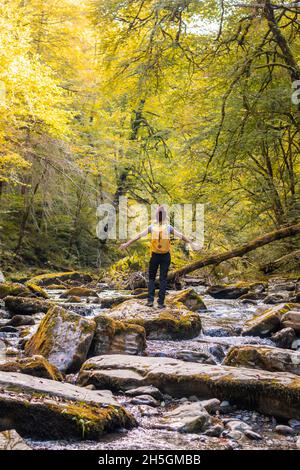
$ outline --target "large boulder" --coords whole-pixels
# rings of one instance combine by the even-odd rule
[[[42,356],[35,355],[31,357],[17,358],[13,358],[9,359],[5,362],[0,362],[0,371],[11,372],[17,372],[34,376],[54,380],[63,381],[63,376],[59,370],[52,364],[51,364]]]
[[[10,451],[21,450],[31,450],[31,449],[22,438],[16,431],[12,429],[13,430],[9,430],[1,432],[0,433],[0,451],[6,450]]]
[[[261,293],[265,288],[265,284],[261,282],[238,282],[240,283],[225,285],[227,284],[221,285],[212,286],[207,289],[206,294],[218,299],[236,299],[242,297],[250,291],[254,293]]]
[[[158,388],[163,392],[175,397],[184,397],[188,394],[197,396],[199,398],[216,398],[220,400],[229,400],[244,408],[255,409],[262,413],[285,418],[300,418],[300,378],[291,373],[271,372],[254,369],[202,364],[185,362],[171,358],[116,355],[107,355],[89,359],[82,367],[78,379],[78,384],[85,386],[92,383],[98,389],[125,390],[146,385],[152,385]]]
[[[142,354],[146,347],[146,336],[145,329],[141,326],[134,324],[126,323],[112,319],[106,315],[100,315],[94,318],[96,324],[96,328],[91,347],[89,352],[89,356],[96,356],[104,354]]]
[[[247,345],[245,346],[235,346],[231,348],[224,359],[223,364],[229,366],[238,366],[261,369],[276,372],[274,371],[285,372],[290,372],[297,375],[300,375],[300,352],[265,346],[255,346]]]
[[[35,298],[25,297],[21,297],[7,296],[4,300],[5,306],[8,311],[13,315],[17,314],[26,315],[31,315],[37,313],[46,313],[51,306],[55,305],[52,301],[44,300]]]
[[[110,392],[106,391],[93,391],[68,384],[17,373],[0,372],[0,430],[15,429],[21,436],[45,439],[64,439],[75,438],[98,439],[106,432],[123,427],[130,427],[135,425],[135,419],[122,407],[115,401]]]
[[[149,339],[186,339],[198,336],[201,330],[201,320],[198,313],[190,311],[181,302],[179,307],[168,304],[165,309],[160,310],[155,308],[146,306],[145,301],[133,299],[124,302],[112,308],[108,315],[115,320],[123,321],[127,323],[140,325],[145,328],[146,334]]]
[[[292,304],[279,304],[262,312],[251,319],[245,322],[242,332],[242,336],[258,336],[265,337],[269,336],[280,329],[281,325],[282,316],[288,312],[292,308]]]
[[[33,284],[39,286],[47,286],[53,284],[76,283],[81,284],[87,283],[92,281],[92,277],[87,273],[81,273],[76,271],[67,272],[53,273],[39,275],[34,277],[27,282],[27,284]]]
[[[42,320],[37,330],[30,339],[26,342],[24,350],[26,355],[31,356],[36,354],[41,355],[48,359],[50,363],[54,364],[60,371],[69,373],[77,371],[85,360],[95,332],[96,324],[94,320],[82,317],[75,313],[66,310],[58,306],[51,308]]]
[[[282,326],[285,328],[290,327],[294,329],[297,333],[300,333],[300,310],[290,310],[290,311],[283,315],[281,319],[282,323]]]

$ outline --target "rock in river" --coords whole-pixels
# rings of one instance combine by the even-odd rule
[[[30,296],[31,292],[29,288],[20,283],[4,282],[5,283],[0,283],[0,299],[2,299],[8,296]]]
[[[141,326],[134,324],[127,323],[115,320],[106,315],[101,315],[94,317],[96,328],[95,333],[89,353],[89,356],[96,356],[104,354],[140,354],[146,349],[146,338],[145,329]]]
[[[294,329],[297,333],[300,333],[300,310],[291,310],[285,314],[282,318],[282,324],[284,328],[290,327]]]
[[[26,315],[30,315],[41,312],[46,313],[50,307],[54,305],[54,303],[50,301],[35,298],[23,297],[7,296],[4,301],[6,309],[13,315],[17,314]]]
[[[155,308],[147,307],[144,300],[135,300],[126,301],[116,306],[110,310],[109,315],[112,319],[123,321],[127,323],[136,324],[145,328],[146,334],[149,339],[188,339],[198,336],[201,330],[201,320],[199,314],[188,309],[180,301],[179,306],[169,305],[164,309],[160,310]]]
[[[261,369],[270,371],[289,372],[300,376],[300,352],[278,348],[273,347],[245,345],[246,346],[235,346],[230,349],[225,358],[223,364],[229,366],[238,366]]]
[[[86,358],[95,332],[96,324],[94,320],[86,318],[57,306],[49,310],[42,320],[37,330],[25,345],[25,354],[29,356],[36,354],[44,356],[61,371],[69,373],[77,371]]]
[[[127,390],[138,386],[151,385],[159,388],[161,392],[177,397],[185,397],[188,390],[189,395],[194,395],[200,398],[217,398],[221,400],[227,399],[245,408],[253,408],[263,413],[286,418],[300,418],[300,378],[290,373],[271,372],[254,369],[183,362],[172,358],[116,355],[93,357],[84,363],[81,369],[78,380],[79,385],[94,384],[98,389],[108,388],[112,390]]]
[[[288,327],[281,330],[280,330],[272,335],[271,338],[277,347],[290,349],[293,343],[297,338],[294,329],[290,327]]]
[[[31,449],[22,438],[16,431],[12,429],[13,430],[9,430],[1,432],[0,433],[0,451],[5,450],[10,450],[8,451],[17,450],[31,450]]]
[[[63,380],[63,376],[60,372],[55,366],[51,364],[42,356],[37,356],[21,358],[10,359],[5,362],[0,362],[0,371],[11,372],[18,372],[29,375],[39,377],[55,380],[61,381]]]
[[[244,325],[242,332],[242,336],[258,336],[265,337],[279,330],[281,325],[281,320],[282,316],[288,312],[292,308],[292,304],[280,304],[276,306],[266,310],[258,315],[247,321]]]
[[[15,429],[21,436],[45,439],[61,439],[76,438],[97,439],[106,432],[122,427],[132,427],[135,423],[135,419],[122,407],[115,401],[109,391],[92,391],[68,384],[29,376],[24,374],[4,372],[0,372],[0,430]]]
[[[203,431],[207,430],[211,423],[211,418],[209,414],[199,401],[194,403],[189,403],[181,405],[177,407],[173,410],[164,414],[156,423],[154,428],[165,429],[170,431],[174,431],[190,433],[194,433]]]

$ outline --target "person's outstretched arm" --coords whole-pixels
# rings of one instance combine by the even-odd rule
[[[133,243],[141,238],[146,236],[149,232],[149,227],[146,227],[148,228],[138,234],[132,239],[120,245],[120,249],[124,250],[125,249],[127,248]]]
[[[188,243],[192,243],[193,241],[187,237],[182,233],[177,230],[173,227],[172,226],[172,230],[175,236],[183,240],[184,242]]]

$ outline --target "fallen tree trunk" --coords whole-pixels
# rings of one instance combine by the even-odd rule
[[[255,239],[233,250],[223,253],[209,256],[189,264],[182,268],[172,271],[168,276],[168,281],[173,281],[186,274],[210,265],[217,265],[225,261],[233,258],[240,257],[258,248],[278,240],[296,235],[300,233],[300,223],[271,232],[270,232],[263,236]]]
[[[260,267],[260,270],[266,274],[270,273],[276,270],[290,262],[295,263],[300,262],[300,250],[296,250],[292,252],[266,264]]]

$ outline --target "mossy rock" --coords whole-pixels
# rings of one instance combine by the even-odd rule
[[[96,324],[94,320],[86,318],[57,306],[55,306],[50,309],[42,320],[36,332],[25,345],[25,354],[31,356],[37,354],[45,357],[61,371],[70,373],[78,370],[86,358],[95,332]]]
[[[111,394],[106,391],[96,392],[65,383],[29,376],[24,374],[5,372],[0,372],[0,428],[8,424],[25,437],[48,440],[53,439],[90,439],[97,440],[106,433],[122,428],[131,428],[137,424],[134,417],[115,401]]]
[[[160,310],[152,307],[147,307],[144,301],[135,299],[126,301],[112,308],[109,313],[110,318],[128,323],[142,326],[146,332],[147,338],[152,339],[187,339],[197,337],[201,330],[201,320],[198,314],[189,310],[181,302],[179,307],[173,305],[169,305],[164,309]]]
[[[257,346],[246,345],[244,346],[233,346],[228,352],[224,360],[224,365],[239,367],[246,367],[260,369],[277,372],[289,372],[300,376],[300,352],[278,348],[263,346]]]
[[[13,359],[9,360],[4,363],[0,363],[0,371],[9,372],[17,372],[34,376],[53,380],[62,381],[64,378],[62,374],[55,366],[51,364],[42,356],[34,355],[36,356]]]
[[[73,282],[83,283],[87,283],[92,281],[92,276],[87,273],[83,273],[76,271],[69,272],[65,272],[55,273],[44,274],[36,276],[28,281],[28,282],[38,286],[47,286],[52,284]]]
[[[98,297],[98,296],[97,292],[93,289],[91,289],[83,287],[72,287],[64,292],[61,297],[64,298],[68,296],[85,297],[90,297],[88,296],[94,297]]]
[[[40,297],[46,299],[50,298],[49,297],[46,291],[42,288],[33,283],[29,282],[27,282],[26,285],[29,289],[35,296]]]
[[[89,353],[89,357],[104,354],[132,354],[134,355],[143,353],[146,347],[146,333],[144,327],[137,325],[115,320],[106,315],[101,315],[94,317],[96,328],[95,333]]]
[[[3,282],[5,283],[0,283],[0,299],[3,299],[8,296],[31,296],[31,292],[29,288],[22,284],[18,283],[8,282]]]
[[[293,304],[284,304],[282,303],[266,310],[258,315],[254,316],[253,318],[245,322],[242,332],[242,336],[254,336],[267,337],[279,330],[281,327],[282,316],[292,309]]]
[[[193,311],[204,310],[208,310],[200,295],[192,288],[187,288],[174,295],[167,297],[167,304],[174,305],[180,307],[182,306],[179,304],[182,304],[190,310]]]
[[[118,355],[104,355],[87,360],[81,368],[77,383],[83,386],[91,384],[100,389],[121,390],[125,391],[136,387],[152,385],[161,391],[174,397],[186,397],[188,391],[188,395],[194,395],[200,399],[216,398],[220,400],[228,400],[241,408],[257,410],[261,413],[286,419],[294,418],[300,420],[300,377],[287,372],[272,372],[242,367],[232,367],[221,365],[213,365],[194,363],[163,357],[153,357]]]
[[[26,315],[31,315],[37,313],[46,313],[55,303],[48,300],[26,297],[21,297],[7,296],[4,300],[5,306],[8,311],[13,315],[17,314]]]

